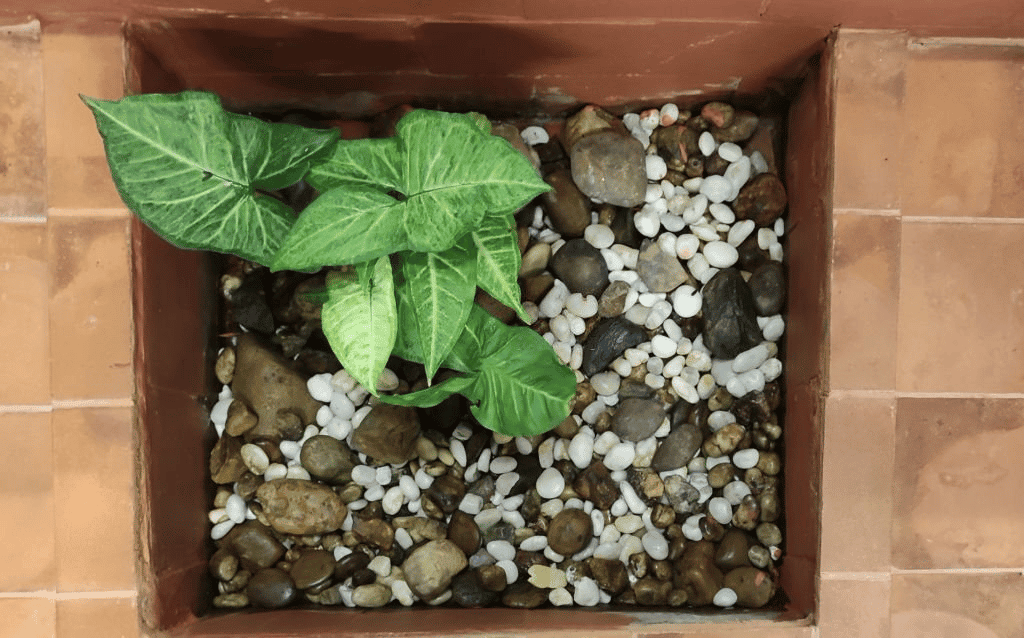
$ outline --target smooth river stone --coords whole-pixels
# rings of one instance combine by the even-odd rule
[[[702,290],[703,300],[703,329],[704,343],[716,359],[730,359],[761,342],[762,334],[756,320],[757,314],[752,293],[739,271],[733,268],[725,268],[715,274]]]
[[[273,528],[281,533],[302,535],[311,534],[321,534],[334,531],[340,528],[347,514],[347,510],[337,493],[328,486],[300,479],[292,479],[284,478],[266,482],[257,489],[256,497],[263,507],[265,515]]]
[[[591,376],[602,371],[627,349],[636,346],[646,340],[645,329],[620,316],[602,320],[595,325],[583,346],[583,358],[580,370],[585,376]]]
[[[573,180],[582,192],[589,197],[618,206],[630,208],[644,203],[647,183],[645,153],[643,145],[632,136],[615,131],[603,131],[585,136],[570,149],[570,160]]]

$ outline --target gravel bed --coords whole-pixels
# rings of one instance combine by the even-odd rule
[[[273,275],[249,263],[233,261],[221,283],[239,330],[219,353],[215,374],[224,385],[210,416],[219,438],[210,456],[211,477],[218,487],[209,518],[216,547],[209,568],[220,589],[213,606],[277,608],[302,603],[364,607],[454,604],[469,607],[597,606],[611,603],[670,606],[760,607],[779,602],[777,566],[782,557],[781,361],[778,343],[783,335],[785,191],[776,174],[772,143],[755,115],[718,102],[686,113],[671,104],[616,119],[590,106],[566,123],[558,141],[542,127],[499,128],[536,163],[555,190],[518,214],[524,305],[536,329],[578,376],[571,417],[546,434],[528,438],[502,436],[473,423],[460,396],[424,411],[379,404],[339,366],[318,334],[318,309],[308,294],[323,285],[322,275]],[[416,368],[394,359],[377,386],[383,392],[403,392],[423,386]],[[601,162],[638,167],[642,174],[611,177],[601,173]],[[607,157],[585,157],[603,134],[616,146]],[[507,310],[484,298],[481,304],[510,321]],[[571,168],[563,146],[573,150]]]

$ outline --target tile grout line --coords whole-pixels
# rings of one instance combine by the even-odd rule
[[[891,580],[891,573],[887,571],[881,572],[840,572],[831,571],[829,572],[820,572],[820,580],[835,581],[841,580],[858,581],[885,582]]]
[[[891,217],[901,217],[901,209],[877,209],[855,208],[837,208],[833,209],[833,216],[844,215]]]
[[[0,592],[0,599],[16,599],[39,598],[58,601],[90,599],[135,599],[138,595],[136,590],[89,591],[75,592],[59,592],[52,590],[36,590],[38,591],[14,592]]]
[[[40,216],[30,215],[0,215],[0,224],[38,224],[45,225],[47,221],[47,217],[44,215]]]
[[[1024,575],[1024,567],[1003,567],[981,568],[938,568],[906,569],[893,567],[892,570],[892,575],[986,575],[990,574],[994,575],[1005,574]]]
[[[49,404],[0,404],[0,414],[50,413],[56,410],[92,408],[129,408],[134,407],[134,399],[130,396],[120,398],[54,400]]]
[[[1024,392],[999,393],[989,392],[921,392],[895,391],[896,398],[928,399],[932,398],[937,399],[1024,399]]]
[[[905,215],[901,217],[902,221],[910,223],[934,223],[983,225],[987,224],[998,225],[1017,225],[1024,224],[1024,218],[1016,217],[975,217],[961,216],[957,217],[953,216],[911,216]]]
[[[129,218],[130,212],[125,208],[86,208],[80,209],[58,208],[48,208],[48,216],[65,219],[68,218],[93,218],[112,219]]]

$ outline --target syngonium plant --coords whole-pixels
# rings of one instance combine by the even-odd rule
[[[224,111],[217,95],[192,91],[175,94],[143,94],[110,101],[82,97],[95,116],[114,181],[125,204],[159,235],[178,247],[229,253],[280,270],[314,271],[329,267],[322,317],[323,332],[346,370],[372,393],[391,354],[424,365],[429,383],[442,367],[456,372],[443,381],[407,395],[379,395],[382,402],[430,408],[457,391],[470,399],[472,413],[483,426],[507,435],[528,436],[547,431],[566,418],[575,388],[575,373],[559,362],[551,346],[529,327],[505,325],[472,302],[478,286],[527,321],[517,281],[520,260],[512,214],[547,188],[526,159],[505,140],[490,134],[490,123],[482,116],[413,109],[398,122],[394,138],[340,140],[338,132],[270,122]],[[305,180],[320,193],[297,217],[287,205],[268,193]]]

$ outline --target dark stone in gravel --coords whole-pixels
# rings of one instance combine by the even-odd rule
[[[774,582],[769,574],[753,567],[738,567],[726,573],[723,585],[732,589],[737,593],[737,605],[744,607],[756,608],[763,607],[774,596],[776,587]]]
[[[545,181],[553,188],[541,196],[541,201],[554,229],[567,239],[581,237],[585,229],[591,222],[590,210],[592,205],[589,199],[578,188],[569,171],[565,169],[558,169],[545,177]]]
[[[570,158],[573,181],[586,196],[618,206],[633,207],[644,203],[647,183],[644,147],[638,140],[623,132],[613,131],[602,131],[585,136],[570,148]]]
[[[602,371],[628,348],[636,346],[646,340],[646,333],[643,328],[622,317],[615,317],[602,320],[595,325],[583,345],[583,355],[582,364],[580,369],[583,374],[589,377]]]
[[[661,425],[667,416],[662,403],[660,399],[650,399],[631,398],[620,401],[611,420],[612,431],[621,439],[636,442],[649,438]]]
[[[625,378],[620,384],[618,393],[620,400],[631,398],[652,398],[655,394],[655,390],[644,383],[630,378]]]
[[[626,567],[622,562],[616,559],[606,559],[591,557],[587,562],[592,575],[601,589],[613,595],[620,593],[625,590],[629,583]]]
[[[352,448],[378,461],[397,464],[404,463],[415,456],[415,442],[420,432],[419,420],[415,408],[385,404],[379,404],[374,406],[351,436]]]
[[[626,298],[631,288],[629,284],[623,281],[614,281],[609,284],[600,297],[598,301],[598,315],[603,318],[619,316],[623,314],[625,305]]]
[[[435,479],[429,488],[423,492],[423,497],[431,500],[440,510],[446,514],[450,514],[455,511],[465,494],[465,483],[449,474],[446,474],[436,479]]]
[[[748,535],[742,530],[733,528],[727,531],[718,545],[715,557],[715,564],[720,568],[725,570],[750,565],[748,554],[751,541]]]
[[[602,462],[596,461],[577,475],[572,487],[581,498],[592,501],[597,509],[606,510],[619,498],[620,494],[617,483],[611,478],[608,470]]]
[[[349,480],[351,472],[357,461],[349,447],[340,441],[328,435],[318,435],[309,438],[303,446],[300,453],[300,460],[302,465],[310,474],[313,478],[327,482],[343,482]]]
[[[259,571],[250,578],[245,592],[251,604],[258,607],[275,609],[285,607],[292,603],[297,596],[298,590],[287,572],[276,568],[268,568]]]
[[[453,513],[448,525],[448,538],[468,556],[472,556],[481,547],[481,533],[473,517],[466,513],[459,510]]]
[[[269,335],[275,331],[274,318],[265,296],[266,278],[266,269],[257,269],[244,278],[239,288],[230,293],[230,299],[234,316],[238,323],[251,331]]]
[[[371,559],[369,556],[361,551],[355,551],[339,559],[334,570],[334,576],[336,580],[343,581],[351,577],[357,572],[367,567]]]
[[[303,590],[323,585],[333,576],[336,562],[331,552],[320,550],[314,550],[303,553],[293,565],[290,574],[296,587]]]
[[[285,549],[270,529],[257,521],[252,520],[235,526],[224,539],[224,545],[230,549],[238,557],[242,567],[251,572],[273,565],[284,555]]]
[[[663,472],[680,468],[689,462],[700,447],[703,441],[700,431],[697,427],[689,423],[683,423],[675,427],[671,432],[660,444],[653,458],[651,466],[656,472]]]
[[[751,276],[747,283],[751,290],[758,315],[763,316],[771,316],[779,313],[783,310],[786,294],[786,281],[784,268],[780,262],[772,260],[765,263],[752,272]]]
[[[787,196],[784,186],[778,177],[770,173],[762,173],[749,180],[741,189],[733,205],[733,209],[738,219],[752,219],[758,227],[767,227],[774,223],[783,213],[787,204]]]
[[[593,524],[590,516],[580,509],[572,508],[567,508],[558,513],[552,520],[549,526],[547,534],[549,546],[556,552],[564,556],[568,557],[582,550],[593,536]]]
[[[571,292],[599,296],[609,284],[608,277],[609,273],[605,260],[598,249],[582,239],[572,239],[565,243],[551,259],[548,266],[558,279],[562,280]]]
[[[487,590],[483,586],[477,570],[471,568],[455,576],[451,583],[452,597],[453,601],[461,607],[472,608],[486,607],[494,603],[499,596],[496,592]]]
[[[548,601],[548,590],[537,588],[525,580],[521,580],[508,586],[502,596],[502,603],[506,606],[512,608],[519,608],[530,609],[538,607]]]
[[[756,309],[751,292],[739,271],[733,268],[725,268],[715,274],[702,290],[703,299],[704,343],[711,351],[714,357],[721,359],[730,359],[761,342],[762,334],[756,320]]]

